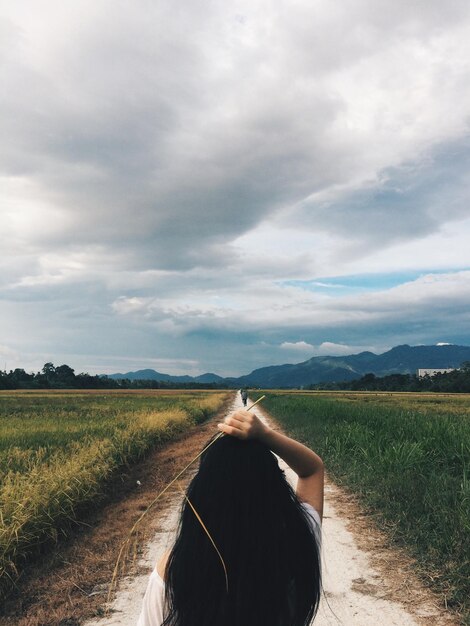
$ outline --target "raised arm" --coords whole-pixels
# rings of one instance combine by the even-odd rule
[[[324,471],[322,459],[311,449],[297,441],[273,430],[265,424],[252,412],[241,410],[225,418],[224,423],[218,424],[218,429],[227,434],[243,439],[256,438],[266,445],[276,454],[280,456],[299,477],[296,492],[299,499],[312,505],[318,512],[321,518],[323,511]]]

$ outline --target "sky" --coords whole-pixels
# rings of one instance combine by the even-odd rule
[[[38,371],[46,361],[69,364],[77,372],[110,373],[149,368],[171,374],[242,375],[264,365],[301,362],[315,355],[338,355],[370,350],[379,353],[399,344],[470,343],[470,4],[465,0],[337,0],[164,1],[18,0],[0,6],[0,368]]]

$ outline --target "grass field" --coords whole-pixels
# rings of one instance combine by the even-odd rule
[[[379,514],[378,521],[388,532],[393,541],[405,546],[418,562],[421,575],[436,589],[443,594],[448,605],[460,611],[464,624],[470,624],[470,396],[374,393],[270,393],[264,404],[292,435],[316,450],[323,457],[328,471],[337,482],[350,488],[370,509]]]
[[[218,410],[227,396],[227,392],[204,392],[164,390],[150,391],[36,391],[0,392],[0,599],[8,593],[26,559],[46,544],[65,534],[81,508],[97,501],[106,489],[106,482],[117,468],[137,461],[156,445],[170,439],[190,426],[201,422]]]

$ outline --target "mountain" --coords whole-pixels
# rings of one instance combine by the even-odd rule
[[[225,382],[225,379],[213,373],[206,373],[193,378],[194,383],[195,382],[204,383],[214,383]]]
[[[213,373],[206,373],[195,377],[187,376],[189,375],[176,376],[158,372],[152,369],[144,369],[133,372],[111,374],[108,377],[115,380],[123,379],[136,380],[155,380],[167,382],[181,382],[188,383],[192,382],[201,383],[211,383],[224,382],[225,379]]]
[[[233,383],[239,386],[252,386],[272,388],[281,387],[293,387],[304,386],[321,382],[330,382],[356,379],[367,373],[373,373],[377,376],[383,376],[394,373],[415,373],[418,368],[442,368],[459,367],[462,362],[470,359],[470,347],[453,345],[411,346],[405,344],[397,346],[386,352],[378,355],[367,351],[353,355],[343,356],[318,356],[297,364],[289,364],[260,368],[253,371],[248,375],[233,379]]]
[[[196,377],[186,376],[174,376],[157,372],[153,369],[141,370],[124,374],[113,374],[108,377],[115,379],[127,378],[131,380],[145,379],[175,382],[197,382],[201,383],[224,382],[238,389],[243,386],[269,388],[305,386],[321,382],[331,382],[357,379],[368,373],[374,373],[377,377],[395,373],[415,373],[418,368],[444,368],[459,367],[463,361],[470,361],[470,347],[454,345],[409,346],[405,344],[397,346],[386,352],[378,354],[368,351],[346,356],[317,356],[300,363],[265,367],[253,370],[250,374],[239,377],[223,378],[210,372]]]

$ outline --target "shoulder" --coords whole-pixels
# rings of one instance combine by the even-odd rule
[[[168,549],[162,556],[158,562],[156,568],[157,572],[161,578],[163,580],[164,580],[166,567],[168,560],[170,552]]]
[[[318,512],[310,503],[306,502],[301,502],[301,505],[310,517],[313,518],[318,525],[321,526],[321,520],[320,516]]]
[[[302,507],[306,513],[310,520],[313,531],[317,541],[317,545],[321,546],[322,522],[320,516],[318,512],[310,503],[306,502],[301,502]]]
[[[156,568],[154,568],[149,577],[146,590],[143,598],[141,611],[136,626],[161,626],[164,618],[164,607],[165,585]]]

